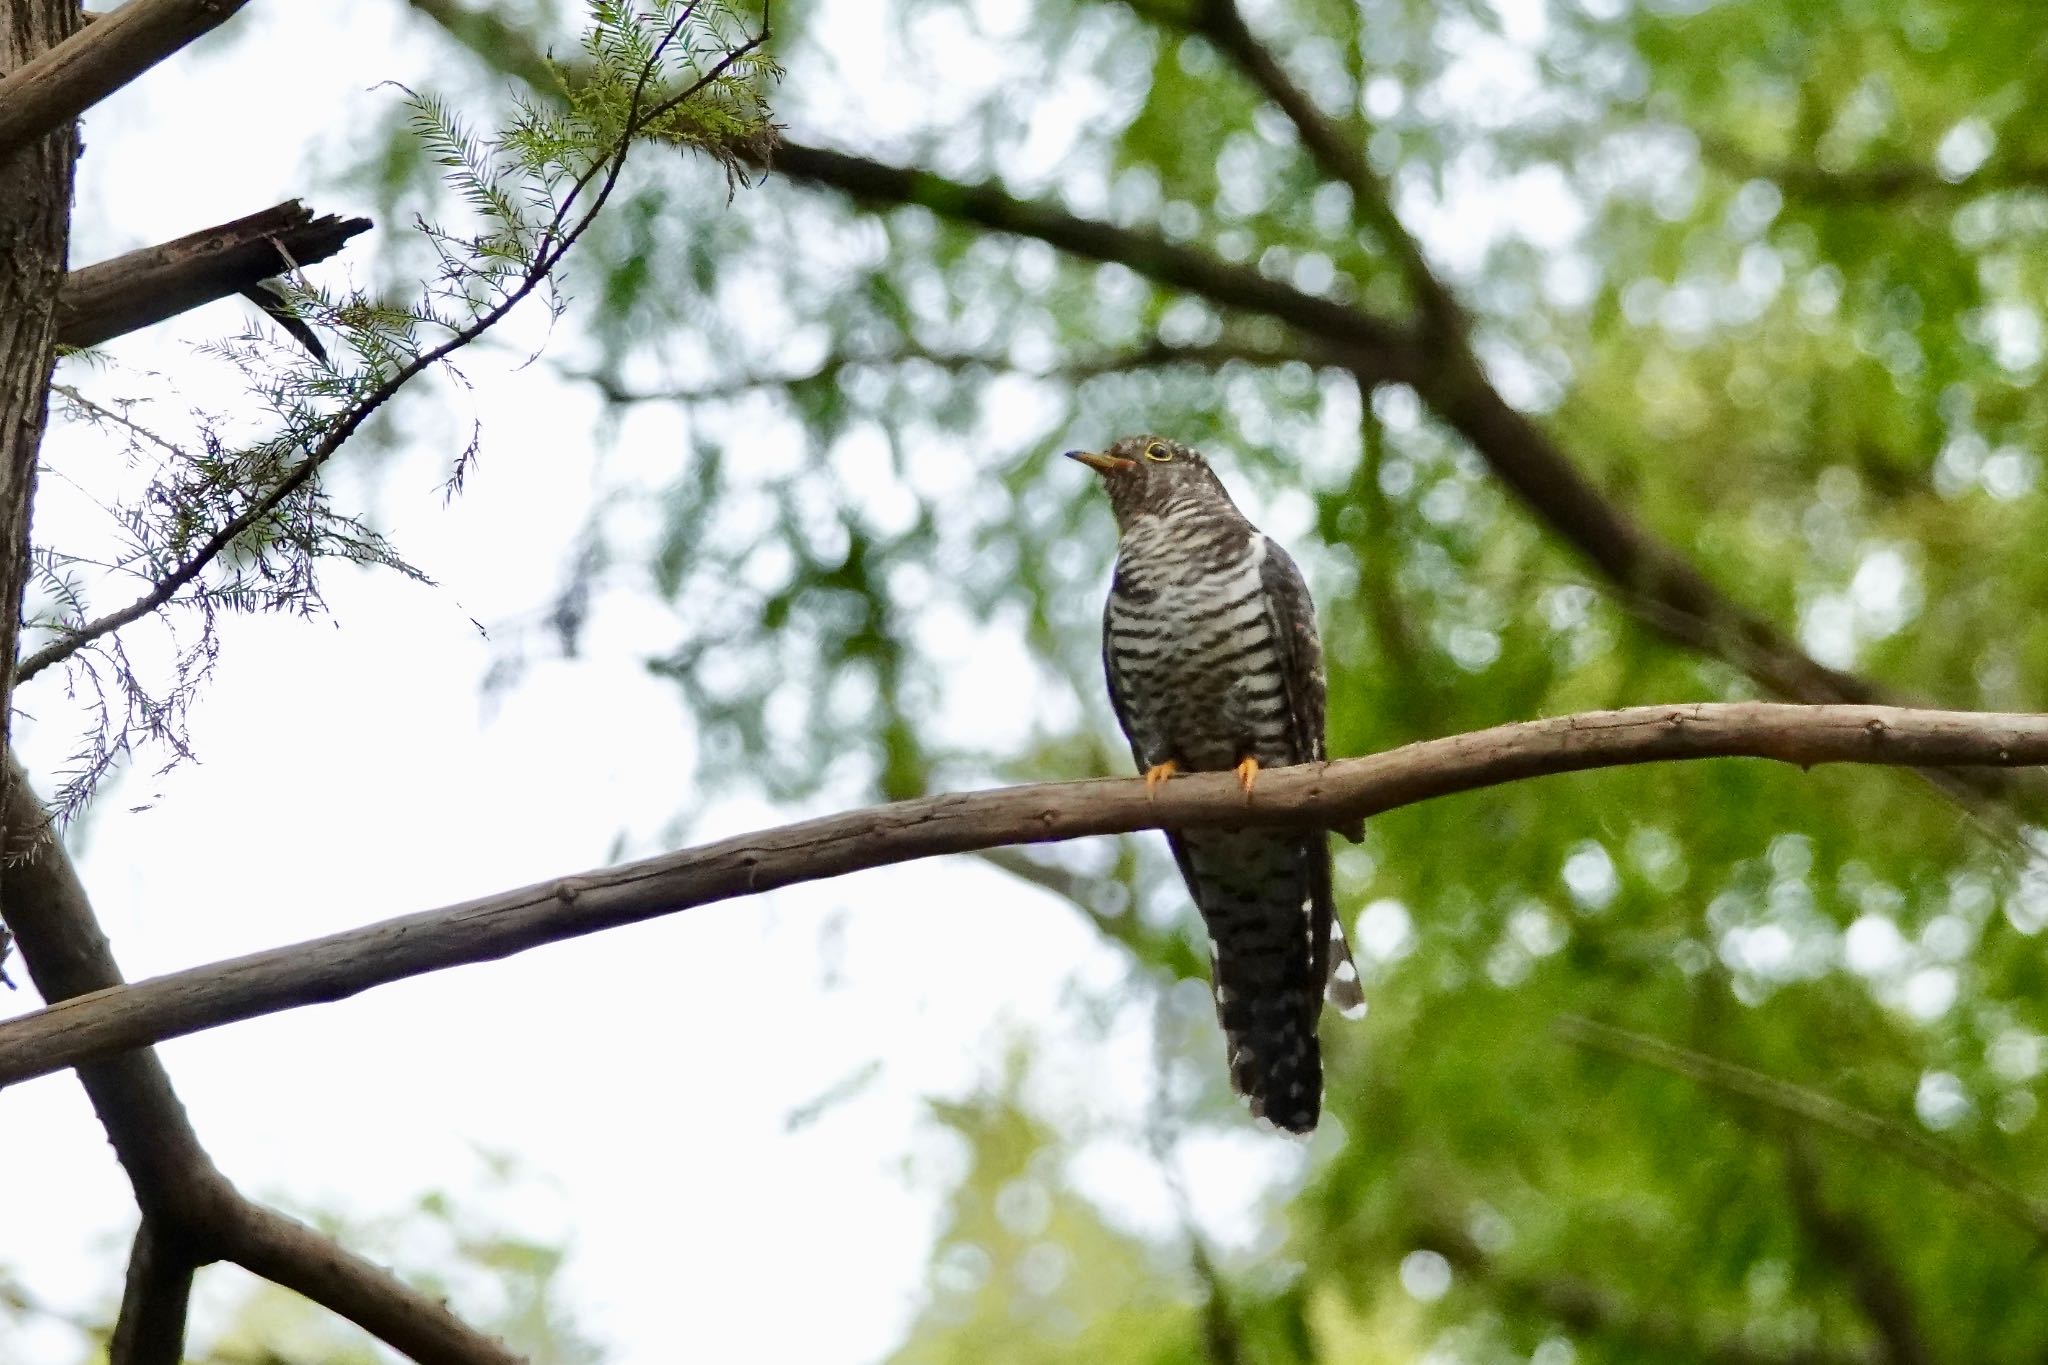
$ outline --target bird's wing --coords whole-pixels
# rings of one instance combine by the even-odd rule
[[[1287,552],[1269,537],[1261,567],[1267,623],[1278,652],[1289,719],[1291,748],[1295,762],[1322,762],[1326,757],[1326,680],[1313,603],[1302,575]],[[1334,892],[1326,837],[1318,831],[1306,848],[1310,896],[1310,937],[1312,997],[1305,1004],[1312,1018],[1326,990],[1331,1000],[1346,1016],[1361,1012],[1364,1005],[1358,974],[1334,910]],[[1362,826],[1344,832],[1354,843],[1362,837]]]
[[[1288,709],[1291,747],[1294,762],[1313,762],[1325,759],[1325,712],[1326,684],[1313,604],[1303,577],[1288,553],[1268,536],[1261,566],[1267,624],[1278,651]]]

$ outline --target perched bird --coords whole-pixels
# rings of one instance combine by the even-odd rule
[[[1162,436],[1119,439],[1106,453],[1067,452],[1100,474],[1120,531],[1120,547],[1104,617],[1104,660],[1112,706],[1149,787],[1178,773],[1233,770],[1249,794],[1261,769],[1325,759],[1325,677],[1311,598],[1289,554],[1245,519],[1201,454]],[[1210,934],[1213,989],[1235,1088],[1249,1099],[1253,1113],[1295,1133],[1311,1131],[1319,1118],[1322,1084],[1317,1026],[1324,991],[1346,1013],[1363,1010],[1358,978],[1334,911],[1329,843],[1323,829],[1208,828],[1167,834],[1179,868]]]

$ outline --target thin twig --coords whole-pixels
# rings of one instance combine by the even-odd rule
[[[305,457],[269,490],[218,529],[187,560],[128,605],[67,631],[22,661],[15,674],[17,684],[76,653],[87,644],[159,610],[240,538],[299,490],[407,383],[480,337],[541,286],[594,221],[615,188],[632,140],[653,121],[688,97],[702,90],[768,39],[766,10],[760,32],[726,53],[705,75],[682,91],[643,111],[639,103],[652,72],[643,68],[615,149],[595,162],[574,183],[542,235],[533,259],[515,287],[440,343],[406,361],[333,423]],[[570,204],[595,181],[597,188],[593,200],[572,225],[567,222]],[[649,60],[658,62],[691,10],[685,9]]]
[[[2000,1216],[2030,1232],[2037,1241],[2048,1247],[2048,1205],[2043,1205],[1957,1157],[1953,1152],[1901,1123],[1852,1106],[1816,1090],[1651,1037],[1573,1015],[1563,1015],[1555,1022],[1559,1035],[1575,1045],[1658,1068],[1853,1139],[1925,1171]]]
[[[1226,342],[1174,345],[1157,339],[1136,350],[1077,358],[1051,366],[1022,366],[998,352],[954,352],[909,345],[887,351],[831,354],[804,372],[748,375],[699,386],[671,389],[628,389],[602,372],[576,371],[568,376],[594,384],[611,403],[669,402],[690,403],[734,398],[765,389],[799,387],[831,380],[850,370],[898,368],[922,364],[950,372],[978,370],[1019,375],[1027,378],[1076,382],[1144,370],[1185,366],[1212,370],[1233,363],[1267,367],[1296,363],[1342,367],[1338,360],[1318,352],[1311,341],[1287,347]]]

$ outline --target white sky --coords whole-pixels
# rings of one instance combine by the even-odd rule
[[[1093,1039],[1060,1000],[1068,980],[1116,981],[1121,962],[1066,906],[957,859],[793,889],[176,1041],[161,1050],[204,1142],[244,1189],[290,1205],[373,1217],[401,1212],[423,1191],[477,1189],[477,1149],[516,1155],[529,1175],[505,1220],[575,1247],[566,1286],[584,1327],[625,1363],[677,1360],[676,1323],[702,1359],[867,1360],[898,1340],[920,1284],[950,1152],[924,1121],[921,1096],[959,1093],[992,1068],[1013,1025],[1045,1037],[1049,1100],[1129,1126],[1147,1102],[1151,1067],[1142,1026]],[[192,723],[201,764],[114,783],[85,832],[81,871],[129,977],[160,973],[598,864],[622,834],[632,855],[705,798],[686,784],[689,724],[672,688],[646,675],[629,603],[602,614],[581,662],[541,666],[487,715],[480,690],[492,652],[470,626],[529,615],[556,589],[593,484],[593,402],[498,353],[467,360],[486,437],[484,464],[451,508],[436,493],[453,450],[417,443],[373,476],[377,513],[403,552],[445,586],[423,590],[390,575],[328,570],[331,621],[231,620],[224,662]],[[306,147],[389,106],[388,79],[431,84],[433,51],[396,0],[373,6],[251,6],[229,51],[183,55],[91,113],[73,258],[82,263],[302,195],[319,211],[355,212],[306,161]],[[126,1187],[71,1076],[0,1091],[0,1119],[15,1175],[0,1228],[0,1262],[52,1307],[83,1312],[115,1293],[134,1215]],[[1242,1208],[1299,1155],[1249,1133],[1185,1153],[1202,1219],[1226,1243],[1252,1239]],[[127,365],[177,374],[182,396],[228,402],[187,347],[241,327],[246,304],[215,305],[110,348]],[[1131,1218],[1169,1217],[1157,1175],[1135,1149],[1107,1143],[1084,1164]],[[27,689],[21,746],[39,774],[62,761],[79,723],[51,681]],[[806,1130],[785,1133],[785,1116],[879,1056],[888,1064],[874,1084]],[[0,1338],[0,1357],[30,1365],[76,1360],[77,1338],[48,1326]],[[707,837],[793,818],[746,802],[711,803],[701,817]],[[51,457],[90,458],[98,438],[60,429]],[[817,946],[829,920],[842,948],[831,986]],[[120,393],[120,377],[72,376],[98,393]],[[231,1275],[213,1270],[200,1282],[217,1302]],[[52,536],[68,513],[52,504],[38,530]]]

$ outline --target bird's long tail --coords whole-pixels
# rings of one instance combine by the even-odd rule
[[[1322,990],[1311,984],[1311,951],[1304,929],[1306,889],[1297,846],[1263,831],[1185,833],[1175,842],[1212,939],[1212,983],[1234,1088],[1248,1098],[1252,1112],[1293,1133],[1311,1132],[1320,1117],[1322,1082],[1317,1020]]]
[[[1247,1097],[1251,1112],[1292,1133],[1305,1134],[1313,1131],[1319,1121],[1322,1090],[1320,1044],[1314,1025],[1302,1018],[1297,996],[1247,1001],[1243,1008],[1219,986],[1219,1014],[1225,1034],[1230,1074],[1234,1088]]]

